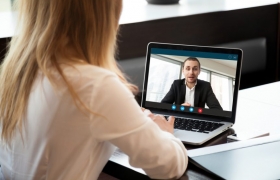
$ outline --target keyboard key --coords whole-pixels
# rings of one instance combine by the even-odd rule
[[[174,128],[177,129],[185,130],[190,131],[204,133],[208,133],[213,131],[224,125],[223,123],[219,123],[206,121],[200,120],[191,119],[183,118],[175,118]]]

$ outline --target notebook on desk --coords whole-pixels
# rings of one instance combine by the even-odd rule
[[[144,79],[142,100],[141,105],[145,108],[150,109],[152,113],[168,116],[176,116],[174,135],[186,143],[194,145],[199,145],[227,130],[234,124],[239,86],[242,57],[242,50],[225,48],[171,44],[157,43],[149,43],[147,53]]]

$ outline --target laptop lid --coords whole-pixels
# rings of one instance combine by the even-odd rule
[[[149,43],[147,50],[142,99],[141,105],[155,113],[183,117],[206,120],[217,121],[221,121],[235,123],[236,108],[239,87],[242,57],[242,50],[238,49],[215,47],[173,44],[159,43]],[[196,80],[195,74],[189,75],[188,70],[184,70],[184,61],[197,61],[200,66],[198,75]],[[186,84],[196,82],[194,92],[193,99],[190,100],[192,105],[182,105],[188,98],[186,95]],[[221,108],[214,108],[220,105]],[[169,99],[168,102],[164,100]]]

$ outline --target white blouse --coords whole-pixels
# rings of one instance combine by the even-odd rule
[[[133,95],[118,79],[116,75],[109,71],[99,67],[88,65],[76,65],[73,67],[63,67],[63,71],[78,95],[84,103],[94,114],[84,111],[82,106],[78,103],[79,109],[75,104],[61,77],[54,73],[54,75],[61,86],[54,88],[46,77],[41,73],[39,73],[33,85],[27,106],[27,113],[24,119],[23,136],[23,142],[18,130],[15,134],[10,145],[5,145],[2,141],[0,147],[0,159],[1,169],[5,180],[31,180],[44,179],[51,180],[55,179],[66,180],[88,180],[97,179],[103,168],[117,146],[129,156],[129,161],[132,166],[142,168],[150,177],[159,179],[176,178],[180,177],[185,171],[188,162],[186,149],[179,139],[175,138],[172,134],[163,131],[148,117],[142,112]]]

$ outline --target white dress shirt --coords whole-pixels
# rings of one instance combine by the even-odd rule
[[[177,178],[183,174],[187,166],[187,155],[186,150],[182,142],[171,134],[163,131],[148,117],[142,112],[133,95],[119,80],[116,75],[109,71],[99,67],[88,65],[75,65],[75,67],[63,67],[63,71],[80,98],[96,115],[82,112],[75,104],[69,92],[65,86],[60,86],[59,91],[54,89],[50,82],[43,74],[39,72],[32,88],[27,106],[27,113],[24,119],[23,137],[24,143],[17,129],[9,146],[0,141],[0,161],[2,172],[6,180],[34,180],[41,179],[52,180],[56,179],[63,180],[92,180],[97,179],[102,169],[117,146],[129,156],[129,161],[132,166],[142,168],[150,177],[158,179]],[[57,81],[62,85],[64,84],[61,77],[54,72]]]
[[[186,85],[186,90],[185,99],[185,103],[189,103],[193,108],[194,106],[194,101],[195,89],[197,82],[196,82],[194,87],[190,88]],[[186,84],[187,84],[186,80],[185,83]]]

